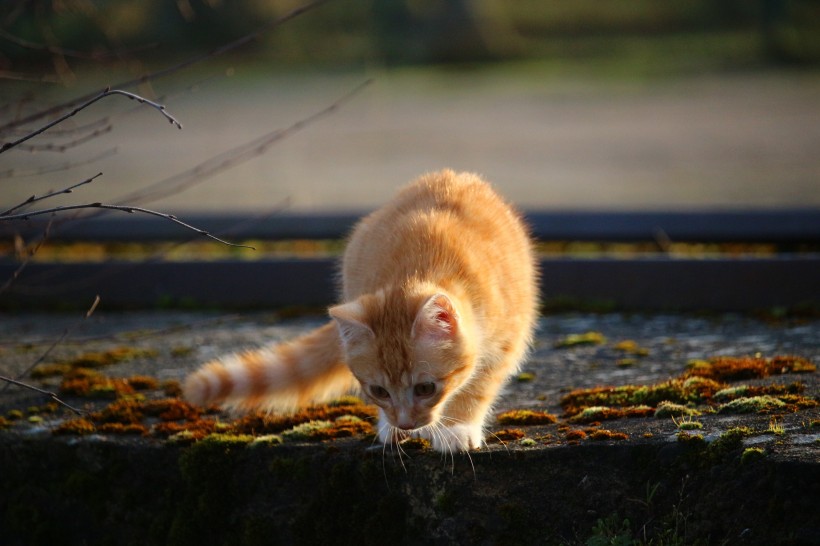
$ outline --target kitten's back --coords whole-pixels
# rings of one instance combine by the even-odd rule
[[[357,227],[350,238],[343,262],[343,300],[348,301],[387,286],[400,285],[410,279],[428,282],[440,286],[459,284],[467,291],[467,296],[483,318],[485,335],[508,338],[512,331],[530,331],[535,320],[537,303],[536,277],[533,252],[528,234],[518,214],[477,175],[444,170],[426,175],[403,189],[393,201],[364,219]]]

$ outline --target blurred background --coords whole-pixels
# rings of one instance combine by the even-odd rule
[[[154,109],[114,96],[98,102],[52,130],[0,155],[0,206],[10,207],[31,196],[70,186],[102,171],[103,175],[71,195],[54,198],[51,205],[91,201],[138,204],[168,212],[361,211],[380,205],[400,186],[424,172],[448,167],[482,173],[521,208],[547,210],[670,210],[796,208],[820,208],[820,4],[817,0],[576,0],[572,2],[541,0],[330,0],[273,29],[257,31],[303,4],[298,0],[121,0],[31,0],[4,3],[0,19],[0,137],[8,142],[54,118],[19,123],[34,112],[195,58],[199,61],[126,88],[163,104],[185,127],[179,132]],[[332,112],[300,128],[299,123],[324,110],[369,79],[371,83]],[[297,124],[287,137],[258,148],[253,142]],[[245,36],[248,43],[222,54],[208,53]]]

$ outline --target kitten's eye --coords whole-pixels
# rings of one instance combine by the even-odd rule
[[[433,395],[436,390],[436,385],[432,382],[426,382],[414,385],[414,395],[421,397],[428,397]]]
[[[371,385],[369,388],[370,394],[376,398],[381,399],[389,399],[390,395],[388,391],[384,388],[378,385]]]

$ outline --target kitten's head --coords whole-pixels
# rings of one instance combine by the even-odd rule
[[[397,289],[360,297],[354,301],[330,308],[330,314],[337,322],[349,368],[360,383],[365,396],[381,408],[391,425],[403,430],[412,430],[436,423],[447,400],[462,387],[472,373],[475,360],[474,343],[463,313],[458,308],[457,300],[443,291],[430,291],[420,294]]]

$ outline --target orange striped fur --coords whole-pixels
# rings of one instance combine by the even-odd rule
[[[518,215],[479,176],[446,170],[424,176],[401,191],[393,201],[363,219],[351,234],[342,264],[342,302],[328,311],[333,321],[291,342],[227,357],[208,364],[186,378],[184,395],[195,404],[218,403],[237,409],[291,410],[312,402],[325,401],[356,387],[380,409],[379,437],[388,444],[410,436],[428,437],[435,449],[448,453],[481,446],[486,418],[506,379],[516,371],[527,351],[537,315],[536,271],[530,240]]]

